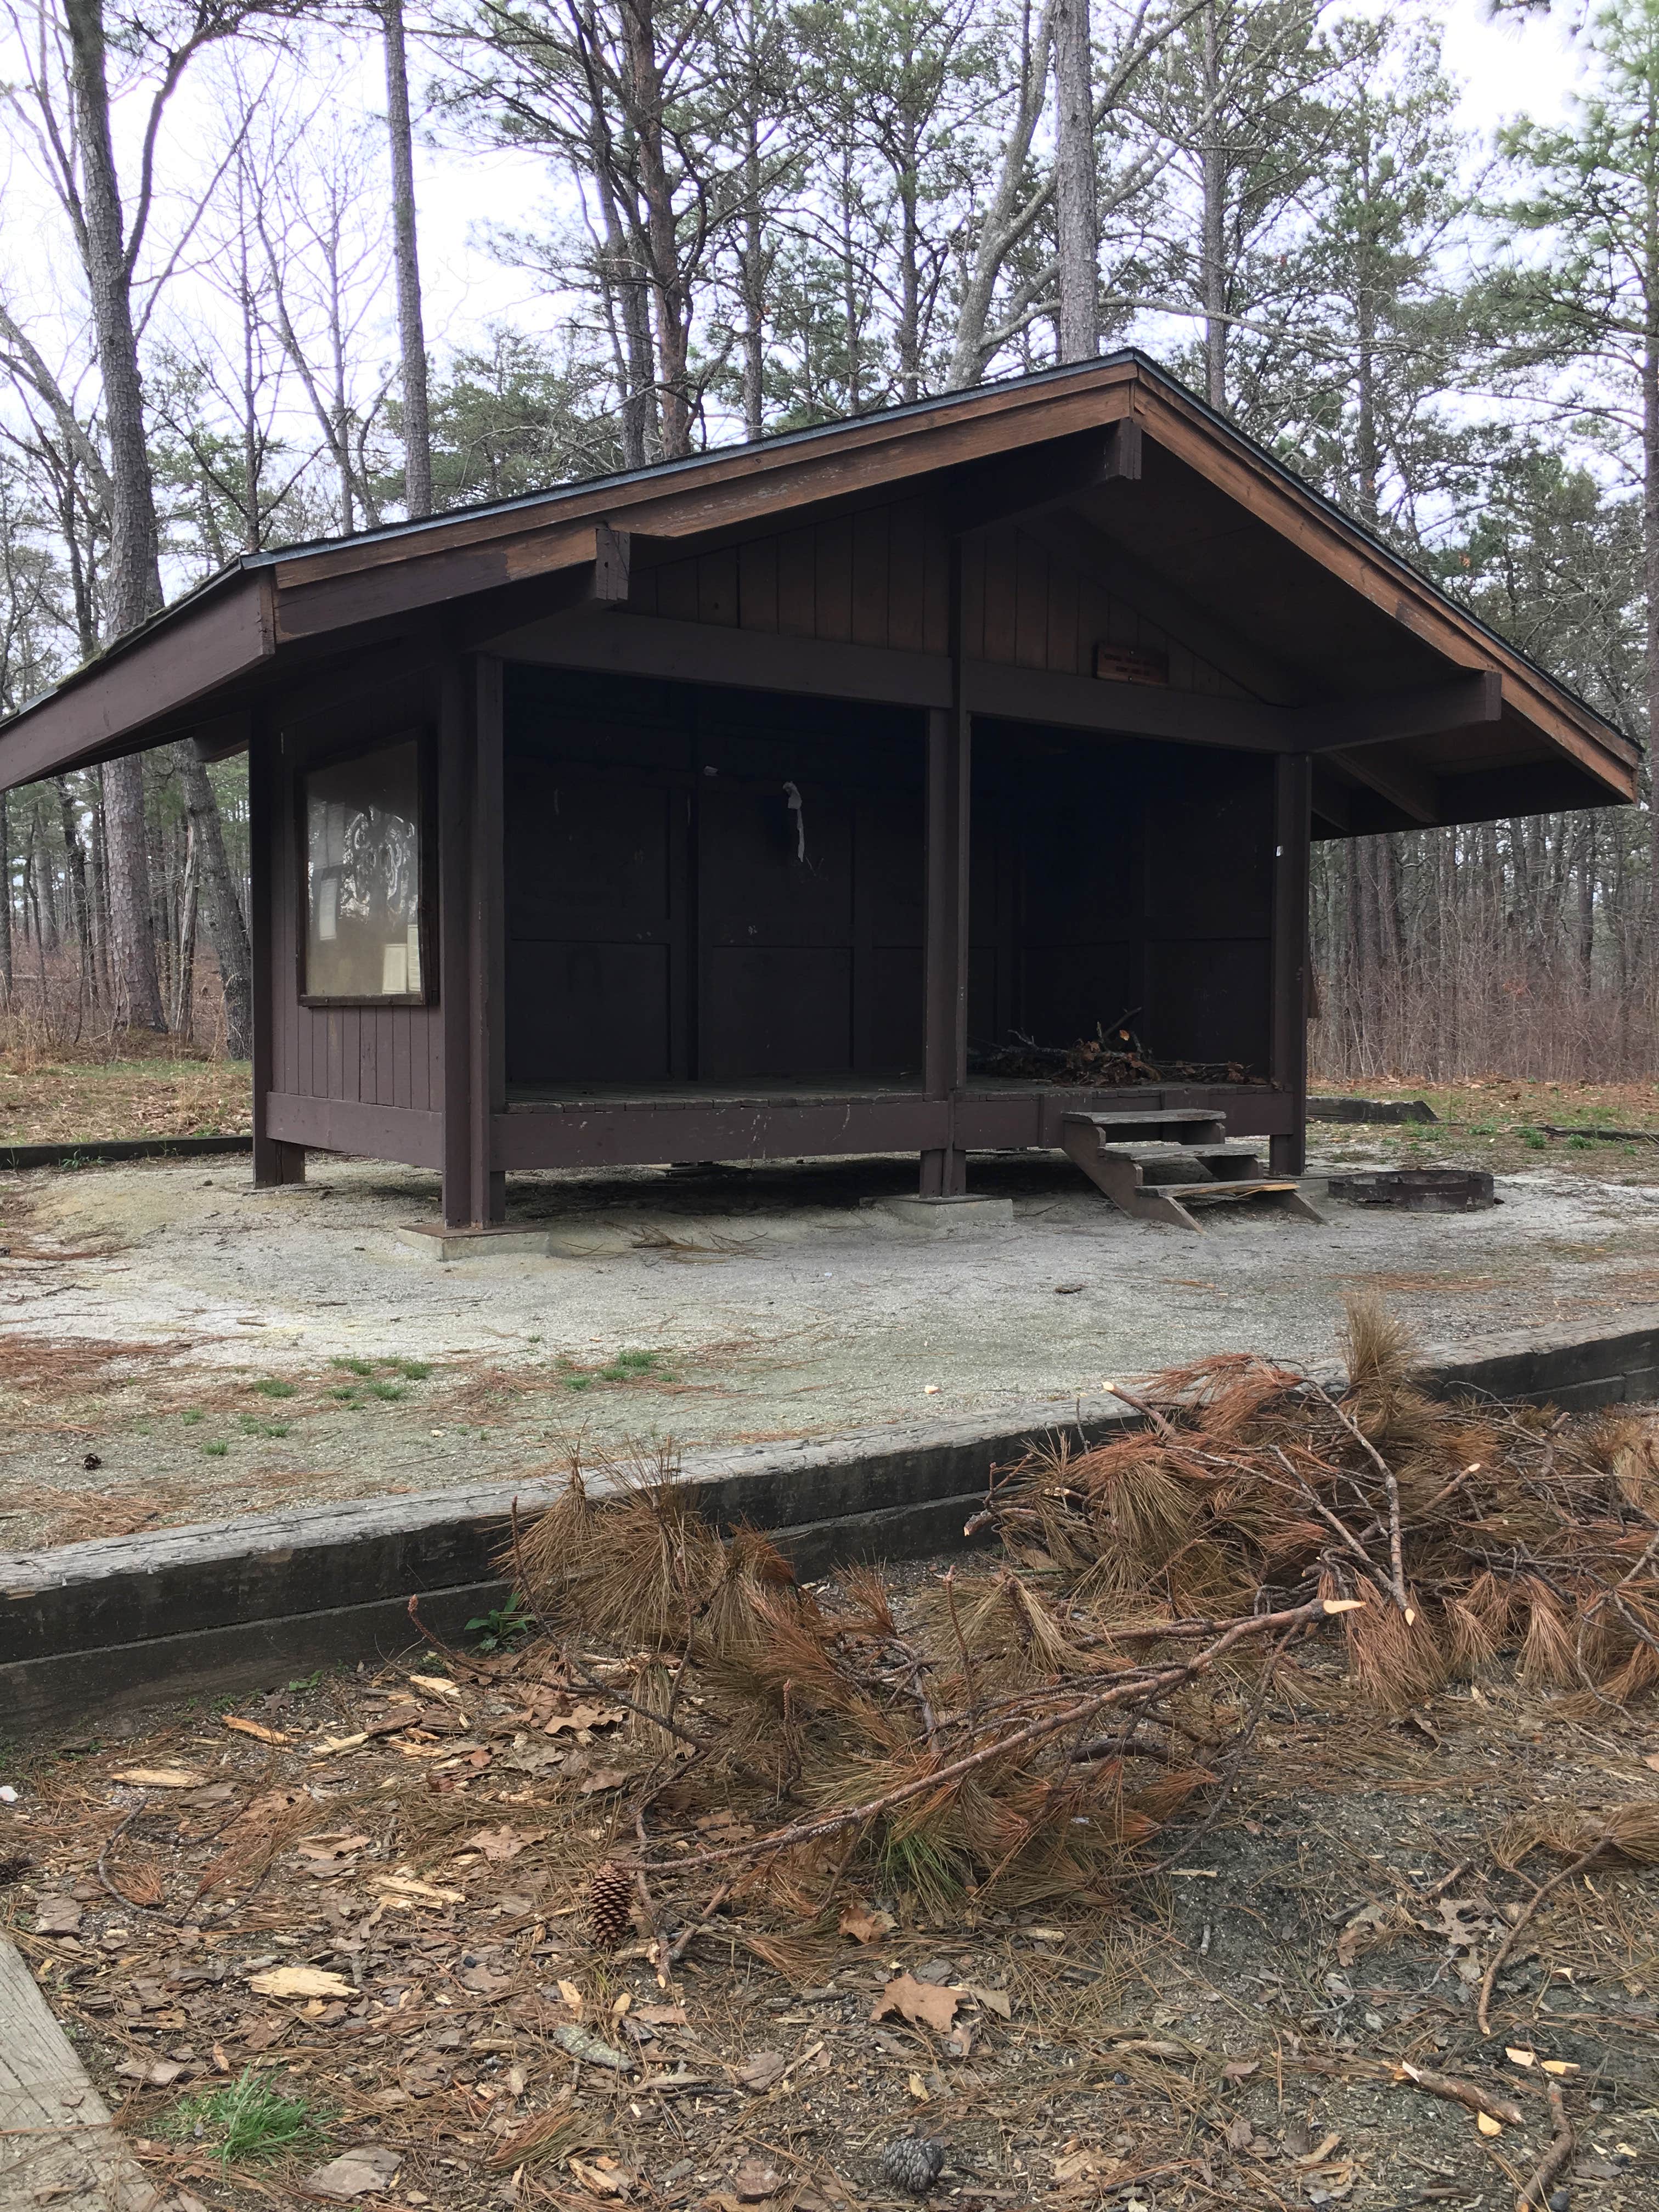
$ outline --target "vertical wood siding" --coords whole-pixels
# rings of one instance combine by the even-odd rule
[[[635,568],[629,605],[664,618],[907,651],[948,650],[948,542],[944,528],[919,501],[871,508],[704,554]],[[1241,688],[1172,635],[1025,532],[1010,524],[965,539],[963,569],[963,648],[969,658],[1060,673],[1093,674],[1095,647],[1102,642],[1169,657],[1170,688],[1236,695]]]
[[[430,732],[437,672],[418,670],[357,689],[343,684],[341,695],[320,706],[291,706],[275,718],[280,736],[273,864],[273,1091],[285,1094],[424,1112],[442,1108],[439,1007],[313,1007],[300,1003],[299,962],[303,891],[300,872],[297,776],[308,762],[360,742],[366,747],[415,728]],[[427,855],[428,869],[435,871],[435,849]]]

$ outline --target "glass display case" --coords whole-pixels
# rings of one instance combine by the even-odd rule
[[[422,1005],[429,1000],[426,888],[428,872],[422,743],[412,736],[311,769],[301,778],[305,928],[301,991],[307,1003]]]

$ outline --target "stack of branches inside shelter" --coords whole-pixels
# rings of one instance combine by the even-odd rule
[[[1659,1468],[1636,1418],[1434,1402],[1411,1384],[1407,1339],[1377,1309],[1351,1309],[1345,1391],[1249,1354],[1230,1353],[1169,1372],[1127,1401],[1141,1420],[1118,1440],[1085,1449],[1052,1440],[1001,1475],[979,1521],[1000,1537],[1003,1558],[962,1563],[908,1589],[867,1567],[810,1591],[763,1534],[717,1535],[665,1463],[594,1491],[575,1473],[560,1502],[514,1534],[511,1565],[544,1635],[538,1658],[544,1683],[602,1692],[630,1716],[632,1769],[612,1775],[635,1838],[619,1859],[651,1887],[720,1869],[722,1894],[763,1892],[794,1911],[826,1907],[842,1878],[875,1879],[933,1905],[969,1885],[1012,1903],[1109,1889],[1171,1863],[1216,1818],[1276,1680],[1311,1656],[1346,1657],[1351,1695],[1370,1710],[1395,1713],[1510,1651],[1518,1677],[1597,1711],[1659,1683]]]
[[[994,1048],[970,1048],[968,1065],[972,1074],[1081,1087],[1115,1088],[1175,1080],[1204,1083],[1236,1083],[1246,1080],[1249,1072],[1243,1062],[1152,1059],[1139,1037],[1122,1020],[1110,1028],[1097,1024],[1096,1034],[1064,1047],[1044,1045],[1018,1031],[1012,1031],[1009,1043]]]

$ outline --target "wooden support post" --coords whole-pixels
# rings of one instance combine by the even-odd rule
[[[255,718],[249,744],[250,917],[252,1013],[252,1078],[253,1176],[255,1187],[268,1188],[304,1182],[307,1156],[303,1146],[271,1139],[268,1130],[268,1099],[274,1083],[277,994],[293,994],[298,988],[293,960],[279,957],[275,922],[280,889],[277,876],[294,869],[295,844],[290,833],[289,776],[278,733],[262,718]],[[286,910],[298,914],[301,902],[297,886],[293,896],[282,901]]]
[[[502,1028],[504,951],[501,663],[489,655],[457,655],[445,665],[439,721],[438,793],[440,1007],[443,1041],[443,1216],[446,1227],[488,1226],[505,1219],[505,1175],[492,1164],[493,1119],[505,1106],[505,1040]]]
[[[971,719],[959,703],[949,709],[930,709],[927,717],[926,802],[926,892],[924,1081],[928,1097],[951,1099],[965,1082],[969,967],[969,888],[971,775]],[[957,1197],[965,1194],[965,1153],[954,1144],[954,1111],[950,1142],[921,1155],[921,1194],[926,1197]]]
[[[1275,1175],[1300,1175],[1305,1165],[1308,976],[1311,764],[1307,754],[1285,754],[1276,759],[1274,826],[1276,850],[1273,916],[1271,1077],[1293,1101],[1294,1123],[1291,1132],[1270,1138],[1270,1168]]]

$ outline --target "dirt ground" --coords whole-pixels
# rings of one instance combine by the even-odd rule
[[[1659,1301],[1659,1146],[1530,1149],[1519,1142],[1496,1210],[1465,1216],[1389,1215],[1331,1204],[1323,1227],[1230,1212],[1200,1237],[1123,1218],[1058,1155],[975,1158],[973,1187],[1013,1200],[1012,1228],[935,1242],[859,1203],[913,1188],[913,1162],[865,1159],[720,1170],[514,1177],[513,1216],[557,1226],[562,1255],[431,1266],[404,1248],[399,1229],[435,1215],[434,1177],[353,1160],[318,1162],[306,1186],[255,1193],[245,1163],[157,1163],[4,1177],[0,1200],[0,1543],[14,1548],[257,1511],[298,1502],[510,1480],[562,1464],[574,1442],[592,1451],[672,1437],[687,1449],[1052,1405],[1194,1355],[1268,1342],[1292,1360],[1329,1358],[1345,1292],[1376,1288],[1437,1348],[1516,1329],[1604,1319]],[[1316,1142],[1329,1162],[1477,1157],[1457,1133],[1322,1127]]]
[[[1430,2204],[1509,2209],[1551,2135],[1546,2086],[1561,2084],[1577,2146],[1564,2185],[1573,2212],[1632,2212],[1659,2203],[1659,1873],[1605,1862],[1542,1905],[1498,1976],[1491,2037],[1480,2034],[1474,1998],[1486,1961],[1549,1863],[1505,1869],[1505,1825],[1543,1804],[1595,1808],[1659,1797],[1654,1717],[1612,1707],[1589,1723],[1495,1664],[1394,1723],[1355,1708],[1334,1650],[1284,1675],[1231,1804],[1170,1875],[1128,1883],[1105,1903],[1004,1911],[969,1893],[931,1910],[878,1879],[814,1921],[751,1902],[709,1911],[707,1875],[655,1884],[659,1931],[683,1952],[659,1980],[636,1941],[606,1956],[591,1948],[582,1900],[591,1868],[632,1838],[607,1808],[628,1728],[617,1708],[537,1692],[516,1660],[455,1665],[428,1650],[384,1673],[296,1680],[234,1708],[195,1708],[116,1745],[87,1735],[8,1774],[18,1799],[0,1808],[1,1914],[152,2173],[210,2211],[319,2201],[307,2178],[350,2152],[379,2154],[372,2204],[461,2212],[499,2205],[842,2212],[903,2203],[880,2168],[882,2148],[907,2130],[941,2140],[947,2165],[935,2197],[969,2212],[1345,2204],[1380,2212]],[[224,2088],[263,2082],[309,2132],[290,2150],[222,2157]],[[1515,2116],[1497,2124],[1417,2084],[1407,2069],[1459,2077]],[[620,2073],[565,2047],[576,2026],[620,2057]],[[741,1805],[696,1822],[703,1840],[738,1832]],[[900,1586],[920,1593],[943,1562],[904,1570]]]

